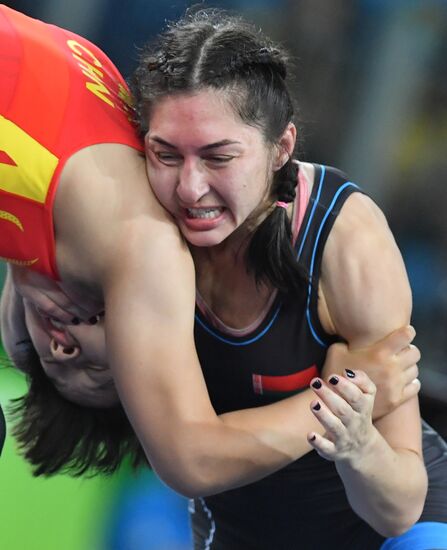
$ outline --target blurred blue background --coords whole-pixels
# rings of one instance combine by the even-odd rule
[[[299,110],[303,141],[301,159],[338,166],[371,194],[384,210],[404,256],[414,294],[413,323],[417,330],[417,343],[423,352],[421,405],[424,417],[446,437],[447,433],[447,98],[447,0],[229,0],[204,4],[231,9],[244,14],[289,48],[295,60],[294,93]],[[147,470],[135,475],[125,466],[112,478],[73,480],[60,476],[50,480],[33,480],[9,438],[0,465],[0,485],[2,489],[0,548],[21,550],[182,550],[190,547],[185,500],[168,490]],[[166,21],[177,18],[192,2],[173,0],[76,0],[21,0],[5,4],[27,14],[70,29],[89,38],[105,50],[127,78],[135,66],[137,48],[159,31]],[[25,390],[21,374],[4,369],[0,373],[0,397],[2,405]]]

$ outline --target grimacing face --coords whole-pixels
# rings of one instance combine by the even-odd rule
[[[32,303],[24,299],[25,321],[32,342],[39,357],[43,369],[56,388],[66,399],[83,406],[94,407],[112,407],[119,402],[112,375],[106,360],[105,334],[103,318],[98,316],[96,324],[82,323],[75,325],[64,325],[40,312]]]
[[[273,176],[273,150],[265,141],[262,131],[243,122],[231,107],[224,94],[206,89],[194,94],[179,94],[163,98],[152,108],[145,143],[149,181],[159,201],[175,218],[184,236],[193,246],[210,247],[221,243],[265,207],[269,189]]]

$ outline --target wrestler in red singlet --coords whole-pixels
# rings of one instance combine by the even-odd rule
[[[56,262],[52,213],[55,194],[61,171],[67,161],[74,153],[87,146],[105,142],[126,144],[137,149],[142,149],[129,118],[131,114],[130,99],[127,86],[117,69],[104,53],[90,42],[71,32],[26,16],[0,4],[0,257],[10,262],[31,267],[53,278],[58,278]]]

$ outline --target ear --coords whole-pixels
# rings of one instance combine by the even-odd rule
[[[287,126],[280,139],[277,146],[277,150],[276,157],[274,163],[274,171],[279,170],[292,157],[295,146],[297,131],[295,125],[290,122]]]

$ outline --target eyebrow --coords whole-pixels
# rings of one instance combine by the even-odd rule
[[[225,139],[220,141],[209,144],[199,148],[200,151],[204,151],[221,147],[229,145],[241,144],[241,142],[233,140]],[[158,136],[151,136],[149,139],[169,148],[174,149],[178,148],[176,146],[166,141]]]

